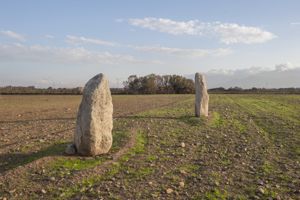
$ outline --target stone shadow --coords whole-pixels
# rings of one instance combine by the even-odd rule
[[[0,124],[9,123],[24,123],[33,122],[42,121],[40,122],[47,121],[63,121],[76,120],[76,118],[74,117],[70,117],[72,118],[53,118],[39,119],[23,120],[7,121],[0,121]]]
[[[46,156],[56,156],[63,155],[64,151],[65,148],[67,143],[66,142],[64,143],[54,144],[48,147],[37,152],[27,153],[8,153],[0,154],[0,174],[8,170],[14,169],[15,168],[19,166],[22,166]]]

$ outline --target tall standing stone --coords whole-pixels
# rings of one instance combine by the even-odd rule
[[[74,139],[76,149],[79,154],[84,155],[92,156],[107,153],[110,149],[112,145],[112,139],[113,117],[112,118],[113,111],[113,107],[111,94],[108,81],[103,74],[98,74],[87,82],[83,90],[83,95],[81,103],[79,109],[77,117],[76,129]]]
[[[196,117],[200,117],[200,115],[207,116],[208,116],[208,110],[209,96],[207,92],[207,86],[204,75],[200,74],[201,73],[196,73],[195,76],[195,115]]]

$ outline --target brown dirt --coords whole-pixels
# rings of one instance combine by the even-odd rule
[[[31,96],[22,96],[0,96],[0,173],[4,172],[20,165],[26,164],[28,158],[33,156],[40,157],[62,155],[58,152],[51,152],[50,149],[57,148],[61,148],[60,141],[71,141],[75,127],[77,110],[81,99],[81,96]],[[161,96],[159,101],[155,101],[157,95],[139,96],[129,96],[124,95],[120,96],[113,96],[114,112],[114,118],[124,117],[136,113],[153,108],[158,107],[166,106],[186,98],[183,96],[175,95],[171,98],[166,96]]]
[[[98,158],[68,157],[61,155],[66,142],[71,140],[73,130],[61,131],[74,128],[76,111],[65,112],[65,107],[70,102],[74,102],[73,107],[78,106],[79,99],[73,100],[78,97],[52,98],[48,103],[42,104],[44,97],[33,98],[29,101],[20,97],[19,103],[24,103],[23,116],[27,118],[8,122],[14,118],[8,114],[10,109],[15,112],[22,110],[22,106],[14,104],[14,98],[5,100],[7,107],[1,107],[1,112],[7,114],[1,115],[2,125],[6,128],[0,130],[0,141],[1,170],[0,195],[14,199],[201,199],[299,199],[300,193],[300,124],[299,107],[300,97],[296,95],[211,95],[210,106],[210,115],[208,119],[200,119],[193,117],[193,96],[189,95],[177,96],[164,95],[162,96],[120,96],[114,97],[115,114],[114,129],[115,133],[133,129],[141,132],[145,140],[138,152],[129,155],[124,162],[124,157],[141,139],[134,136],[121,141],[116,149],[106,156]],[[71,160],[78,160],[79,164],[94,163],[104,159],[97,165],[80,169],[67,166]],[[39,118],[35,118],[27,113],[30,106],[38,110],[49,109],[40,114]],[[32,144],[25,148],[23,139],[17,135],[28,135],[34,139],[28,139]],[[63,118],[73,118],[73,120],[53,120],[58,117]],[[52,120],[36,120],[31,123],[24,121],[47,118]],[[49,130],[55,132],[50,141]],[[8,138],[14,140],[6,142],[2,139]],[[37,141],[35,139],[44,139],[46,142]],[[58,165],[50,165],[62,160]],[[57,100],[67,102],[59,104]],[[36,102],[27,106],[27,102]],[[54,182],[50,179],[55,176]]]

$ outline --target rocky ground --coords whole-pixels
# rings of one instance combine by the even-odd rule
[[[300,96],[292,95],[211,95],[209,118],[194,118],[194,95],[153,95],[149,96],[114,96],[114,128],[113,132],[114,142],[111,151],[108,155],[93,157],[66,156],[62,153],[65,147],[71,140],[75,125],[75,117],[80,100],[80,96],[0,96],[0,199],[300,199]]]

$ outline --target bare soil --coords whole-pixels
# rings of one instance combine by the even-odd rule
[[[66,144],[71,142],[74,129],[77,110],[81,96],[0,96],[0,198],[13,199],[300,199],[300,96],[293,95],[210,95],[210,113],[207,119],[194,117],[194,95],[184,95],[113,96],[114,110],[114,144],[109,154],[95,157],[65,156],[63,152]]]

